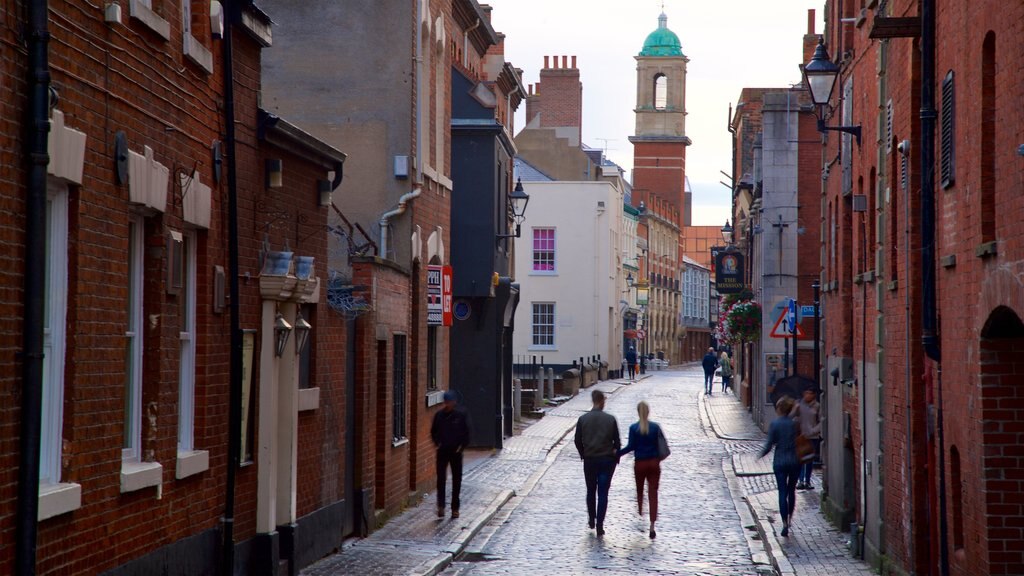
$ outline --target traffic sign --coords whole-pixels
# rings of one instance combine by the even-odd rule
[[[801,317],[814,317],[814,305],[800,305],[800,313]]]
[[[799,324],[795,324],[795,333],[792,333],[787,320],[788,314],[785,310],[779,316],[774,325],[769,335],[771,338],[803,338],[804,334]]]

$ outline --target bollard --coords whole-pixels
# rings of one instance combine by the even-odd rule
[[[538,410],[543,406],[544,394],[544,370],[542,366],[538,366],[536,376],[534,391],[535,398],[534,403],[534,410]]]
[[[550,398],[555,398],[554,383],[554,372],[553,368],[548,368],[547,373],[547,377],[546,381],[547,385],[546,389],[548,394]]]
[[[513,392],[513,416],[515,421],[521,421],[522,411],[522,384],[521,379],[515,378],[513,382],[514,389]]]

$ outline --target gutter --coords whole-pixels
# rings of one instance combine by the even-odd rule
[[[22,362],[22,409],[19,442],[20,457],[18,475],[16,526],[15,575],[32,576],[36,573],[36,550],[38,531],[38,498],[42,409],[44,312],[45,308],[45,270],[46,214],[49,118],[50,79],[48,60],[48,0],[31,0],[26,7],[28,40],[28,61],[29,113],[26,122],[26,156],[29,161],[25,205],[25,239],[24,276],[25,296],[22,323],[23,349],[19,355]]]
[[[396,208],[382,214],[379,221],[380,231],[380,249],[379,256],[386,259],[388,250],[387,238],[389,229],[389,221],[392,217],[400,215],[405,212],[408,202],[420,196],[422,192],[422,187],[416,187],[416,188],[400,197],[398,205]]]

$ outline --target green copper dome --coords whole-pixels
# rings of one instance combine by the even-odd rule
[[[649,34],[644,43],[640,56],[684,56],[678,36],[673,32],[667,28],[667,16],[663,12],[659,17],[659,25],[657,29]]]

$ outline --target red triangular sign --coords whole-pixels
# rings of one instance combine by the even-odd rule
[[[773,338],[789,338],[794,337],[783,324],[783,320],[787,315],[786,311],[784,310],[776,321],[769,335]],[[803,338],[804,334],[798,322],[796,325],[795,338]]]

